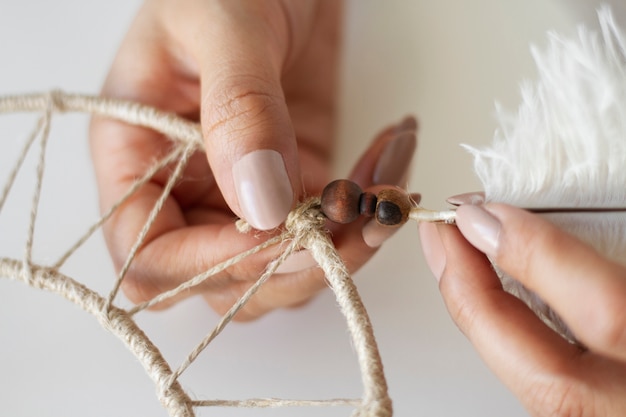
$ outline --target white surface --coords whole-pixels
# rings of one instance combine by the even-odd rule
[[[495,98],[509,106],[516,106],[518,81],[534,74],[527,44],[543,44],[547,28],[570,32],[579,20],[594,21],[594,2],[529,0],[522,2],[444,0],[440,1],[397,1],[353,0],[349,7],[341,103],[340,143],[337,176],[344,176],[378,129],[408,113],[418,114],[421,124],[419,153],[410,188],[423,194],[425,207],[442,207],[445,196],[476,189],[469,156],[456,145],[462,142],[478,144],[489,142],[494,126],[492,111]],[[152,384],[136,361],[116,339],[98,327],[94,319],[64,300],[4,279],[0,283],[0,415],[15,416],[165,416],[156,399]],[[407,225],[356,277],[377,335],[397,416],[526,416],[516,399],[493,377],[447,316],[434,282],[423,261],[414,225]],[[182,380],[194,395],[203,398],[237,398],[256,397],[317,398],[361,395],[358,371],[342,320],[329,291],[304,308],[273,313],[256,322],[231,326],[206,352]],[[123,0],[90,2],[72,0],[4,2],[0,3],[0,94],[42,91],[57,87],[70,91],[97,93],[116,48],[140,2]],[[35,258],[40,261],[50,261],[97,216],[96,192],[88,154],[85,117],[65,116],[55,119],[42,204],[45,214],[37,224]],[[196,342],[211,328],[217,317],[196,298],[163,313],[144,314],[141,322],[171,362],[177,365]],[[21,256],[34,168],[31,154],[29,170],[20,175],[18,185],[0,219],[0,256]],[[111,286],[113,272],[101,238],[96,238],[64,270],[100,291]],[[27,132],[29,116],[0,117],[0,182],[4,180]],[[349,416],[348,409],[235,410],[202,408],[197,415],[242,416]]]

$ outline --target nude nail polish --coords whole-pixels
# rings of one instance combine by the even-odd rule
[[[501,227],[501,223],[481,205],[461,205],[456,212],[456,223],[460,231],[471,244],[489,256],[495,256],[497,252]]]
[[[250,223],[254,228],[261,230],[268,230],[279,226],[286,218],[293,203],[293,192],[282,156],[277,151],[265,149],[253,151],[245,155],[233,165],[232,171],[235,188],[244,219]]]
[[[417,130],[418,124],[416,118],[412,116],[406,116],[397,126],[396,124],[395,131],[397,133],[401,133],[406,131],[410,131],[414,132]]]
[[[483,204],[485,201],[485,196],[484,192],[468,192],[470,193],[465,193],[452,196],[445,200],[450,204],[458,206],[466,204],[477,205]]]
[[[412,160],[417,144],[416,134],[414,130],[410,130],[400,133],[386,144],[379,158],[374,171],[373,178],[374,184],[383,184],[402,185],[401,182],[405,177]]]

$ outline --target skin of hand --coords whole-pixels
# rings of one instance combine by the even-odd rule
[[[520,400],[533,416],[626,416],[626,268],[605,258],[591,247],[553,225],[539,216],[507,205],[490,203],[483,205],[461,205],[457,212],[457,226],[420,224],[422,246],[428,265],[439,280],[439,287],[446,305],[454,321],[475,347],[489,367]],[[545,300],[564,320],[585,348],[567,342],[549,328],[521,301],[505,292],[487,257],[502,269]]]
[[[341,34],[342,2],[334,0],[148,0],[140,10],[116,56],[102,90],[104,96],[141,102],[201,122],[207,152],[194,154],[156,220],[121,286],[130,301],[142,302],[176,286],[212,266],[254,246],[273,235],[290,210],[304,195],[318,195],[329,181],[335,120],[336,73]],[[155,132],[96,117],[91,123],[91,147],[103,212],[107,210],[147,168],[171,149],[170,141]],[[401,185],[416,144],[416,120],[409,118],[379,134],[349,177],[369,191],[377,192],[383,184]],[[298,256],[300,262],[270,279],[235,318],[239,320],[253,319],[276,308],[302,304],[327,285],[320,270],[310,264],[305,253]],[[119,270],[173,168],[167,167],[144,186],[104,225],[104,235],[115,265]],[[216,311],[223,314],[260,275],[268,261],[276,257],[278,249],[267,249],[208,280],[203,285],[157,307],[165,307],[189,295],[201,294]],[[392,232],[363,219],[332,231],[334,242],[352,272],[362,265]],[[243,235],[236,230],[235,217],[242,217],[262,232]],[[389,156],[403,155],[399,163]]]

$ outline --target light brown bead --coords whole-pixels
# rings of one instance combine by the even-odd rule
[[[404,224],[408,220],[410,211],[412,206],[408,194],[395,189],[386,189],[379,192],[377,198],[376,214],[375,217],[378,223],[385,226],[398,226]]]
[[[327,185],[322,192],[321,201],[321,210],[327,218],[334,222],[343,224],[355,221],[360,216],[360,198],[363,190],[354,182],[347,180],[335,180]]]

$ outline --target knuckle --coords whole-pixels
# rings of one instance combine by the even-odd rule
[[[462,333],[471,340],[471,336],[472,330],[476,322],[477,310],[475,304],[468,299],[462,289],[454,285],[447,285],[445,283],[453,280],[442,280],[442,284],[446,287],[441,289],[445,300],[446,306],[453,320]]]
[[[122,282],[121,288],[127,298],[132,302],[136,304],[142,303],[148,301],[157,296],[163,291],[156,286],[153,280],[147,279],[140,274],[134,271],[129,271]]]
[[[204,298],[209,305],[218,315],[223,316],[229,313],[232,308],[240,299],[242,295],[249,286],[242,283],[233,284],[219,291],[214,291],[209,294],[205,294]],[[233,317],[233,321],[240,322],[246,322],[254,320],[260,317],[270,311],[269,309],[263,309],[252,299],[245,304]]]
[[[583,417],[593,415],[594,407],[593,397],[588,389],[579,381],[571,377],[561,376],[552,379],[549,383],[545,383],[531,384],[532,388],[523,399],[528,406],[532,416],[568,417]]]
[[[451,311],[452,316],[455,322],[461,331],[471,340],[472,330],[474,327],[476,320],[475,321],[476,313],[476,309],[471,305],[467,302],[461,301],[455,305],[455,306]]]
[[[268,82],[265,87],[263,82],[255,78],[253,85],[245,81],[227,82],[216,91],[206,97],[202,112],[204,129],[208,135],[219,134],[228,138],[245,130],[271,121],[274,110],[280,102],[280,98],[270,93],[271,89]]]
[[[126,297],[133,303],[137,304],[145,302],[159,295],[163,291],[156,283],[155,274],[151,274],[146,266],[142,257],[143,252],[139,252],[134,261],[126,272],[120,286],[120,288]],[[115,242],[114,249],[110,251],[113,265],[117,275],[119,275],[126,262],[128,251],[123,249],[129,246],[122,243],[114,237],[109,236],[111,242]]]
[[[587,327],[590,331],[588,344],[595,345],[603,350],[616,351],[622,351],[626,345],[626,312],[623,305],[624,295],[622,292],[614,292],[606,291],[603,297],[598,297],[591,311],[590,319],[591,323]]]
[[[527,280],[537,276],[542,276],[544,268],[544,259],[548,253],[555,257],[560,257],[559,252],[567,249],[563,244],[563,232],[555,228],[543,223],[538,224],[528,221],[523,221],[513,230],[505,232],[502,241],[504,244],[500,246],[496,259],[497,263],[512,269],[517,278],[524,278]],[[514,268],[510,268],[513,264]]]

